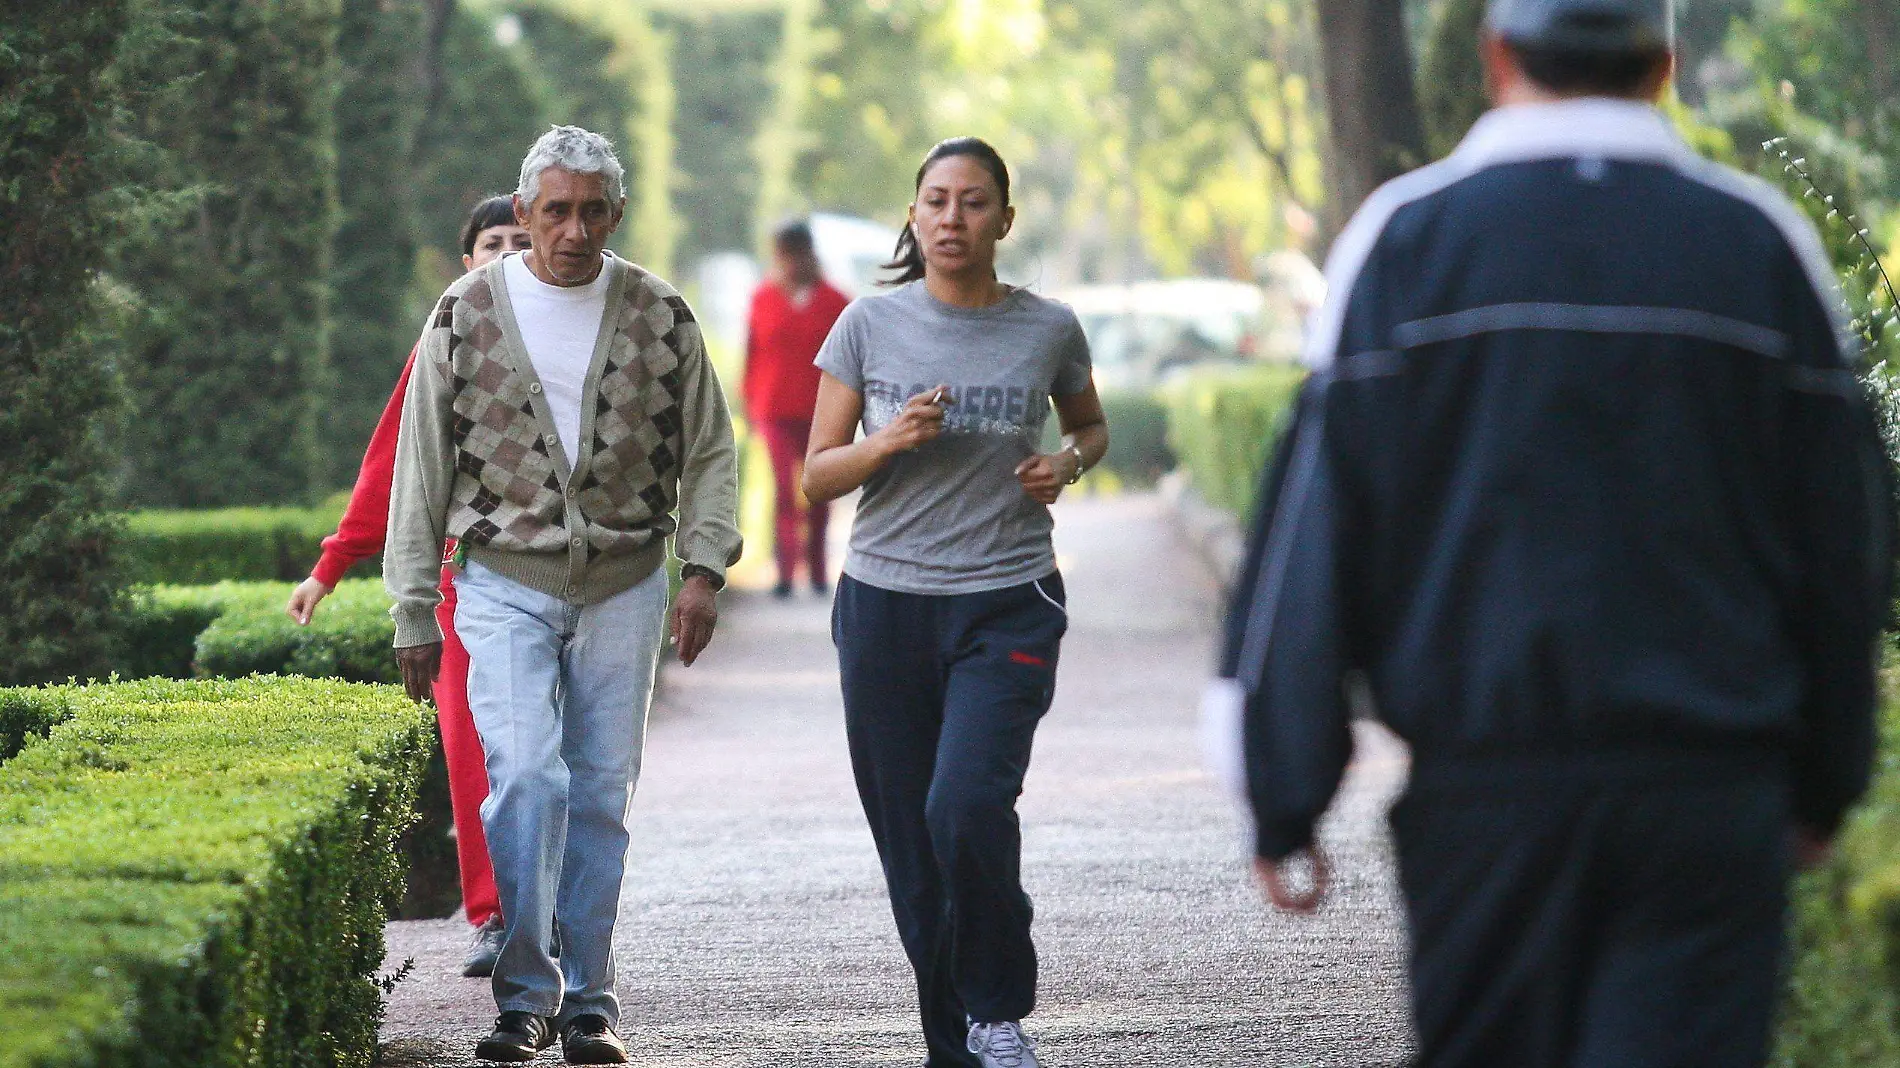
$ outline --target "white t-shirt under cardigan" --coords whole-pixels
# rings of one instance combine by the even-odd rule
[[[579,454],[585,382],[604,315],[609,273],[604,266],[593,281],[583,286],[561,287],[542,282],[526,264],[524,255],[511,255],[505,260],[506,283],[514,314],[535,374],[539,378],[569,464],[573,466]]]

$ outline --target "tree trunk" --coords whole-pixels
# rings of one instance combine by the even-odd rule
[[[1330,179],[1328,229],[1335,234],[1364,200],[1379,184],[1425,162],[1427,156],[1413,80],[1413,65],[1408,46],[1402,0],[1323,0],[1315,5],[1323,57],[1326,102],[1332,136],[1328,160]]]

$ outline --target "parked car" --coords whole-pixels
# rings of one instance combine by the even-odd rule
[[[1074,307],[1091,345],[1097,383],[1106,389],[1147,387],[1186,367],[1211,362],[1236,362],[1265,358],[1287,359],[1292,353],[1268,350],[1267,294],[1259,285],[1220,279],[1183,279],[1072,287],[1050,294]]]
[[[1300,331],[1311,294],[1282,276],[1299,276],[1292,266],[1276,260],[1266,285],[1208,277],[1184,277],[1167,281],[1136,281],[1122,285],[1076,285],[1050,295],[1074,308],[1094,358],[1094,379],[1106,390],[1150,387],[1178,371],[1206,363],[1241,363],[1255,359],[1291,360],[1300,352]]]

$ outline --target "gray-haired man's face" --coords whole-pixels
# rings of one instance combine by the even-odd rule
[[[623,219],[624,199],[617,203],[607,199],[605,176],[597,173],[577,173],[555,165],[541,172],[536,201],[530,206],[515,198],[516,216],[530,232],[533,252],[529,263],[542,280],[561,286],[584,285],[597,276],[606,244]]]

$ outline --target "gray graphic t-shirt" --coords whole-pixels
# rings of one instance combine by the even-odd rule
[[[969,309],[944,304],[918,282],[850,304],[816,357],[817,366],[864,396],[863,430],[872,434],[896,417],[910,396],[948,384],[944,434],[914,452],[897,455],[863,486],[845,566],[847,574],[870,585],[905,593],[960,594],[1002,588],[1044,577],[1055,569],[1050,511],[1027,495],[1014,475],[1018,463],[1036,452],[1051,412],[1050,397],[1077,394],[1089,386],[1091,369],[1087,340],[1071,308],[1019,289],[989,308]]]

